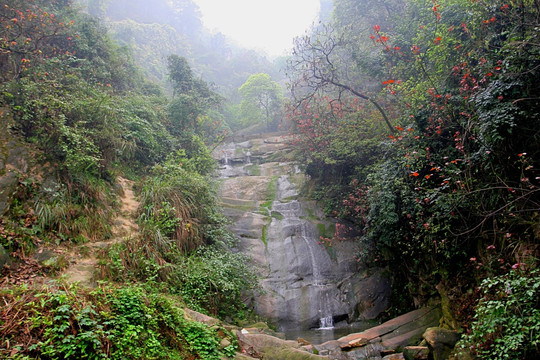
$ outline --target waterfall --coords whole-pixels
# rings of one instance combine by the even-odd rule
[[[310,226],[312,224],[307,220],[302,218],[304,214],[301,203],[297,200],[286,202],[283,200],[297,195],[297,189],[292,185],[288,176],[280,176],[278,183],[277,200],[272,203],[272,210],[280,213],[285,217],[281,221],[295,224],[296,230],[293,237],[304,244],[303,249],[306,262],[309,266],[311,270],[311,280],[309,285],[307,285],[310,289],[309,293],[312,298],[312,305],[311,311],[315,313],[318,320],[320,329],[333,329],[333,306],[329,295],[332,290],[333,286],[328,284],[323,272],[325,264],[321,264],[321,255],[324,251],[317,242],[317,238]]]
[[[334,328],[334,324],[332,315],[330,315],[320,319],[320,325],[319,329],[322,330],[332,329]]]
[[[327,330],[332,329],[334,328],[334,324],[333,317],[331,313],[330,309],[328,309],[328,305],[330,304],[328,291],[325,294],[325,301],[321,301],[321,313],[322,315],[319,321],[319,330]]]
[[[324,283],[320,268],[315,256],[313,247],[314,245],[313,240],[313,236],[308,236],[307,227],[307,222],[301,219],[300,230],[300,236],[306,244],[310,256],[312,271],[312,286],[318,289],[318,302],[319,324],[319,329],[324,330],[333,329],[334,325],[332,311],[327,287]]]

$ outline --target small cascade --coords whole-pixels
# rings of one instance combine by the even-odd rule
[[[246,154],[245,160],[245,164],[247,165],[251,164],[251,152],[248,150]]]
[[[320,320],[320,325],[319,330],[329,330],[334,328],[334,324],[332,315],[327,315],[329,316],[323,317]]]
[[[331,311],[329,307],[330,303],[329,294],[327,291],[324,296],[324,299],[321,299],[320,305],[320,309],[321,317],[319,321],[319,330],[327,330],[332,329],[334,328],[334,324],[333,317]]]
[[[235,165],[235,159],[234,155],[235,151],[234,148],[230,148],[230,144],[229,147],[224,149],[221,151],[220,160],[222,164],[220,171],[220,175],[219,178],[224,179],[236,177],[243,176],[247,174],[244,166],[239,165],[237,160]]]
[[[234,170],[232,165],[230,165],[229,155],[228,151],[224,151],[222,159],[223,165],[220,171],[221,175],[220,177],[223,178],[228,178],[234,176]]]

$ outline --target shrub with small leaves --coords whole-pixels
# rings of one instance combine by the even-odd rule
[[[482,297],[477,305],[475,320],[471,325],[470,332],[460,342],[457,347],[459,355],[468,350],[479,359],[494,360],[519,359],[529,360],[540,358],[540,270],[525,271],[519,267],[504,275],[484,280],[481,285]]]

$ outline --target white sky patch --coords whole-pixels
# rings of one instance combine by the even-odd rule
[[[316,21],[320,7],[319,0],[193,0],[199,5],[202,15],[202,19],[205,26],[212,31],[221,32],[241,45],[249,48],[262,49],[272,56],[283,55],[293,48],[293,38],[303,34]]]

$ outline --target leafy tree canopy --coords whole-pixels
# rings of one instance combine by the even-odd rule
[[[265,122],[267,129],[275,129],[279,120],[280,115],[282,111],[283,99],[282,90],[278,83],[272,80],[269,74],[264,73],[252,74],[248,79],[238,90],[242,98],[241,109],[244,125]]]

